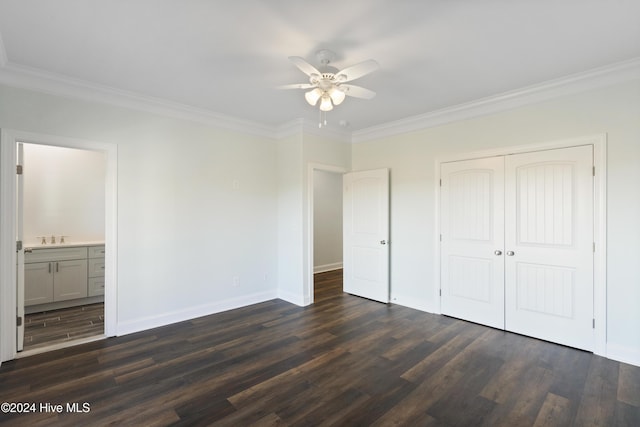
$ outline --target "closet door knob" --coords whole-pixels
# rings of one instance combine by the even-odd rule
[[[514,256],[515,254],[515,252],[513,251],[507,251],[506,254],[508,256]]]
[[[382,245],[386,245],[386,240],[381,240],[380,243]]]
[[[502,255],[502,251],[498,250],[495,250],[494,253],[497,257],[498,256]]]

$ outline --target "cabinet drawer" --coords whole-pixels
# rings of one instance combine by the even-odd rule
[[[88,296],[90,297],[95,296],[104,295],[104,287],[105,281],[103,277],[98,277],[94,278],[89,278],[88,285]]]
[[[89,246],[88,249],[88,257],[91,258],[104,258],[105,256],[105,248],[104,244],[99,246]]]
[[[25,253],[25,263],[72,260],[81,259],[87,259],[87,247],[70,247],[68,248],[34,249],[30,252]]]
[[[88,277],[104,277],[105,273],[105,262],[104,258],[96,258],[88,260]]]

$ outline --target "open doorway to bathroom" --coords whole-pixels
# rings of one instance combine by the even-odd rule
[[[342,275],[343,259],[342,208],[343,188],[342,179],[343,173],[335,170],[314,169],[312,178],[313,182],[313,192],[312,196],[313,204],[313,244],[312,248],[313,254],[313,302],[319,302],[326,298],[342,292]]]
[[[22,167],[17,190],[18,222],[21,226],[24,255],[18,261],[18,313],[22,307],[24,315],[23,328],[18,328],[18,352],[44,351],[64,346],[72,342],[104,336],[105,234],[105,196],[107,160],[105,152],[41,144],[18,142],[19,163]]]

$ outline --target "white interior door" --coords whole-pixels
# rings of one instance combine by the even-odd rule
[[[441,305],[443,314],[586,350],[593,350],[593,203],[593,146],[574,147],[441,164]]]
[[[379,169],[375,170],[348,173],[343,176],[343,252],[344,276],[343,283],[344,291],[351,294],[386,303],[389,303],[389,169]]]
[[[593,178],[592,174],[593,154],[591,146],[576,147],[507,156],[505,161],[507,178],[505,187],[506,217],[505,263],[506,281],[506,329],[515,332],[587,350],[593,350]]]
[[[441,309],[444,314],[498,328],[504,329],[504,257],[503,253],[504,237],[504,157],[499,157],[487,158],[441,164]]]
[[[24,254],[24,248],[20,248],[17,252],[17,291],[16,308],[17,316],[16,347],[17,351],[22,351],[24,344],[25,301],[25,283]],[[23,174],[21,172],[17,174],[16,181],[17,185],[16,192],[16,241],[23,242]],[[24,168],[24,149],[22,143],[17,143],[17,165]]]

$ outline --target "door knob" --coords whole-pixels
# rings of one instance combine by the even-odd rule
[[[380,243],[382,245],[386,245],[386,240],[381,240]]]
[[[508,256],[514,256],[515,254],[515,252],[513,251],[507,251],[506,254]]]
[[[495,250],[494,253],[497,257],[498,256],[502,255],[502,251],[498,250]]]

